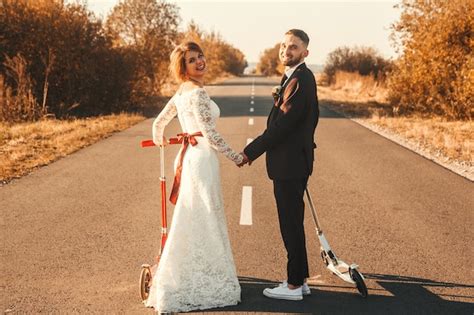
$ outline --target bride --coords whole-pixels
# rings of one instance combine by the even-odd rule
[[[175,160],[175,179],[170,198],[175,207],[170,232],[150,289],[150,293],[145,305],[161,312],[180,312],[236,305],[240,300],[241,291],[237,276],[229,241],[222,198],[218,152],[239,165],[245,162],[243,155],[232,150],[216,130],[215,123],[220,114],[218,106],[211,100],[203,87],[203,78],[206,71],[206,60],[200,46],[193,42],[186,42],[176,47],[171,55],[170,70],[181,83],[178,90],[155,120],[153,124],[153,140],[156,145],[167,145],[163,135],[165,126],[177,115],[183,132],[178,135],[183,144]]]

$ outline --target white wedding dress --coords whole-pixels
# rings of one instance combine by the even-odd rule
[[[242,156],[231,149],[215,129],[215,121],[220,115],[219,108],[209,97],[203,88],[198,88],[174,95],[153,123],[153,137],[155,142],[161,143],[165,127],[177,113],[183,133],[192,134],[201,131],[204,136],[195,138],[198,142],[196,146],[188,145],[183,161],[180,190],[173,216],[168,238],[150,289],[150,293],[145,305],[161,312],[179,312],[235,305],[240,301],[241,292],[229,241],[222,197],[219,163],[217,152],[221,152],[229,159],[240,164]],[[179,152],[175,162],[175,170],[178,163]]]

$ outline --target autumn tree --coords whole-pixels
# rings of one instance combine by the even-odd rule
[[[225,43],[222,47],[221,53],[224,60],[224,71],[233,75],[242,75],[245,69],[248,65],[244,54],[238,49],[229,44]]]
[[[267,76],[280,75],[284,73],[284,68],[279,59],[279,55],[280,43],[278,43],[273,47],[267,49],[261,54],[260,59],[256,67],[256,72],[263,75]]]
[[[57,117],[63,117],[67,115],[89,115],[120,110],[127,104],[124,100],[128,99],[126,84],[128,75],[127,65],[119,54],[112,50],[111,43],[103,33],[101,21],[96,19],[83,5],[75,4],[66,5],[61,1],[1,0],[0,19],[0,34],[2,49],[0,57],[0,73],[3,77],[3,89],[9,92],[10,97],[25,97],[18,94],[26,90],[18,84],[18,75],[11,69],[17,69],[24,64],[25,71],[20,73],[30,78],[20,82],[30,82],[29,86],[40,110],[35,112],[45,112],[53,114]],[[15,100],[10,100],[9,104],[13,104]],[[7,106],[3,102],[0,106]]]
[[[148,96],[156,96],[160,94],[160,86],[168,75],[167,68],[169,61],[169,56],[177,40],[179,19],[177,6],[160,0],[124,0],[114,7],[106,22],[107,33],[112,37],[114,47],[121,49],[135,65],[133,89],[135,100],[142,100]]]
[[[394,72],[390,80],[390,99],[393,105],[398,108],[399,112],[410,113],[434,114],[452,119],[472,119],[474,115],[473,99],[474,95],[474,1],[458,0],[447,1],[439,0],[423,1],[403,0],[400,5],[402,12],[400,20],[393,25],[392,38],[396,46],[402,54],[396,63]]]
[[[61,0],[0,0],[0,120],[13,122],[39,119],[47,114],[58,118],[104,114],[126,110],[135,110],[148,103],[156,104],[155,99],[160,94],[163,82],[170,77],[168,70],[170,51],[187,35],[178,33],[178,7],[160,0],[124,0],[114,7],[105,24],[86,8],[85,1],[72,3]],[[227,74],[240,75],[246,66],[244,55],[237,49],[223,40],[217,32],[202,32],[197,28],[193,32],[201,42],[209,61],[211,79]]]
[[[186,31],[180,34],[180,40],[183,41],[189,40],[197,42],[202,48],[206,55],[207,69],[206,79],[210,81],[225,75],[241,75],[248,64],[243,53],[241,51],[225,41],[219,33],[215,31],[207,32],[203,30],[192,20],[188,25]]]

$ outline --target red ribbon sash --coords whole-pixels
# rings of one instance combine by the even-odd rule
[[[183,158],[190,143],[193,146],[197,145],[198,143],[195,137],[203,136],[202,132],[197,132],[192,134],[184,133],[179,133],[177,138],[170,138],[169,144],[182,144],[182,148],[179,159],[174,179],[172,190],[170,196],[170,202],[175,205],[177,201],[179,194],[181,180],[182,168]]]

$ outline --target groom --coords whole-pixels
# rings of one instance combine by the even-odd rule
[[[266,130],[244,149],[244,163],[251,163],[266,151],[266,162],[268,175],[273,183],[281,233],[287,253],[287,280],[275,288],[268,288],[263,291],[264,295],[270,298],[292,300],[302,300],[303,296],[312,294],[305,280],[309,277],[304,227],[304,203],[303,198],[309,176],[312,174],[315,148],[314,135],[319,116],[319,112],[315,79],[313,74],[306,66],[304,60],[308,55],[309,36],[303,31],[298,29],[292,29],[287,32],[280,46],[279,55],[280,60],[286,68],[285,73],[281,81],[281,87],[274,95],[274,105],[268,117]]]

